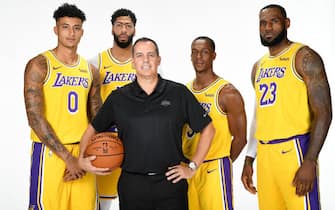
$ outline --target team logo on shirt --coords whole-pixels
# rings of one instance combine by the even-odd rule
[[[102,68],[106,69],[110,69],[108,68],[112,67],[112,65],[108,66],[105,66]]]
[[[162,106],[166,107],[171,105],[171,102],[168,100],[163,100],[161,103]]]
[[[106,72],[104,79],[102,84],[108,84],[112,82],[123,81],[134,81],[136,77],[136,74],[134,73],[114,73],[107,71],[109,72]]]
[[[61,68],[63,66],[53,66],[53,70],[56,70]]]
[[[81,86],[85,88],[88,88],[88,78],[84,77],[74,76],[70,76],[64,75],[61,73],[57,73],[57,76],[55,81],[53,85],[53,87],[71,86]]]
[[[261,68],[257,79],[256,82],[260,82],[262,78],[270,78],[272,77],[283,78],[286,70],[286,67],[271,67],[269,68]]]

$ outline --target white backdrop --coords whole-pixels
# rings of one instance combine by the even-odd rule
[[[136,13],[138,20],[136,38],[147,36],[157,41],[160,48],[162,59],[161,69],[165,78],[185,83],[193,78],[194,74],[190,58],[190,43],[196,36],[207,35],[215,40],[217,47],[217,56],[214,67],[217,73],[233,83],[240,91],[244,98],[249,122],[252,116],[253,98],[253,92],[250,80],[250,73],[253,63],[268,50],[261,46],[259,39],[258,24],[258,13],[260,8],[270,3],[280,3],[286,8],[288,15],[291,19],[291,27],[288,31],[288,35],[291,40],[305,43],[314,49],[323,57],[333,95],[335,90],[334,78],[335,74],[335,24],[335,1],[329,0],[309,0],[301,1],[297,0],[277,1],[254,0],[246,1],[211,0],[203,1],[198,0],[186,1],[179,0],[161,1],[154,0],[92,1],[76,0],[69,3],[74,3],[86,13],[88,21],[83,25],[85,31],[79,49],[79,53],[88,58],[92,57],[102,50],[112,45],[110,17],[114,10],[122,7],[131,9]],[[0,59],[2,64],[0,81],[1,89],[1,104],[0,115],[1,119],[2,149],[0,156],[1,163],[0,196],[0,209],[7,209],[16,210],[27,209],[28,203],[28,197],[30,154],[29,129],[25,113],[23,95],[23,82],[24,68],[28,60],[42,51],[55,47],[57,38],[53,33],[54,21],[52,17],[54,10],[64,1],[54,0],[13,0],[1,2],[0,15],[1,36],[0,43]],[[335,168],[333,152],[335,147],[334,122],[320,156],[320,175],[322,207],[326,210],[331,210],[335,208],[335,184],[332,178]],[[234,164],[234,195],[235,209],[240,210],[257,209],[257,198],[245,191],[240,181],[241,172],[245,150]]]

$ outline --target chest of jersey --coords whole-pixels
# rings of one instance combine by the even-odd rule
[[[295,69],[295,56],[297,52],[303,45],[296,43],[294,43],[280,54],[276,56],[265,55],[259,62],[259,66],[256,71],[254,84],[256,96],[256,111],[257,121],[256,138],[261,139],[272,139],[289,137],[290,135],[299,134],[306,131],[308,126],[309,114],[307,91],[305,83]]]
[[[86,60],[80,57],[77,64],[72,66],[65,65],[56,58],[51,51],[48,51],[43,54],[46,58],[48,63],[48,72],[43,87],[44,109],[44,113],[45,117],[55,132],[62,143],[69,143],[78,142],[88,123],[87,112],[87,107],[88,95],[91,87],[92,79],[92,75]],[[38,138],[34,132],[32,132],[32,139],[38,142]]]
[[[206,88],[198,91],[198,90],[193,89],[193,82],[189,83],[187,86],[199,102],[202,107],[211,118],[214,126],[216,130],[210,149],[205,159],[208,160],[229,156],[230,154],[231,141],[232,137],[229,129],[227,115],[220,107],[219,102],[219,97],[220,91],[229,83],[221,78],[219,78]],[[200,135],[199,133],[195,133],[186,125],[183,130],[183,150],[186,157],[191,158],[196,150]]]
[[[100,74],[101,88],[101,95],[104,102],[105,100],[110,93],[110,92],[131,82],[135,80],[136,76],[135,71],[132,66],[131,59],[125,62],[120,62],[115,59],[111,54],[109,50],[106,50],[99,54],[99,64],[100,68],[99,70]]]

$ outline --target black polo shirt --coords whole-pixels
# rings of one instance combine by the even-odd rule
[[[103,132],[115,124],[118,130],[118,135],[123,141],[125,152],[125,158],[122,165],[122,169],[129,172],[138,173],[146,173],[151,172],[164,173],[169,166],[176,165],[185,160],[182,150],[182,129],[185,123],[189,124],[193,131],[199,132],[208,125],[211,120],[194,96],[184,85],[160,78],[154,91],[148,96],[138,84],[137,80],[121,88],[114,91],[110,94],[92,122],[93,126],[97,132]]]

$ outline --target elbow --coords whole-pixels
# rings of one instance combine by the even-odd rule
[[[333,115],[332,114],[332,109],[330,109],[328,117],[329,126],[331,124]]]
[[[35,115],[29,115],[28,113],[28,123],[30,127],[34,130],[38,127],[38,125],[41,120],[42,119],[40,119]]]
[[[327,125],[325,126],[330,127],[330,125],[332,121],[333,116],[332,113],[332,109],[330,108],[327,112],[321,113],[319,114],[322,114],[322,121]]]

